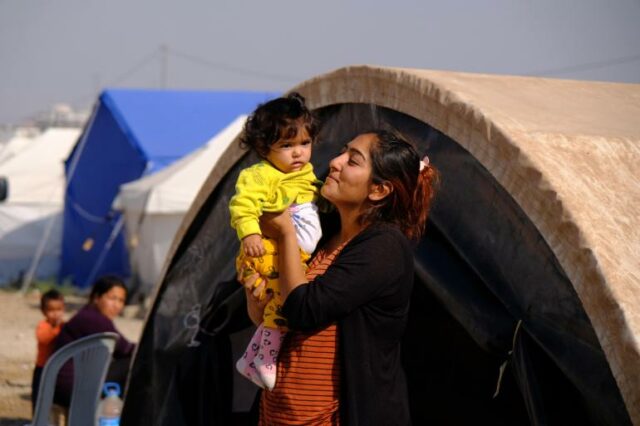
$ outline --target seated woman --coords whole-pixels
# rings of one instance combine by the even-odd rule
[[[262,219],[262,230],[278,241],[281,292],[284,303],[282,312],[288,320],[291,333],[287,334],[278,359],[276,384],[273,391],[262,391],[260,405],[260,425],[296,425],[309,424],[320,425],[351,424],[370,425],[406,425],[411,423],[405,377],[401,364],[400,343],[407,319],[414,275],[414,264],[411,241],[417,241],[423,232],[437,174],[426,157],[421,161],[414,147],[402,138],[388,131],[375,131],[359,135],[348,143],[341,154],[332,160],[321,194],[334,205],[339,215],[341,229],[326,240],[314,257],[306,275],[298,259],[299,251],[291,219],[287,213]],[[258,298],[265,284],[256,285],[257,274],[244,280],[249,315],[255,324],[260,321],[266,301]]]
[[[116,343],[111,364],[107,373],[106,382],[118,382],[123,390],[126,382],[131,358],[135,345],[127,340],[116,328],[113,321],[123,310],[127,294],[127,290],[122,280],[114,276],[105,276],[98,279],[93,285],[89,297],[89,302],[74,315],[62,328],[55,341],[55,350],[59,349],[69,343],[89,335],[104,332],[115,332],[120,336]],[[74,375],[72,361],[68,361],[60,370],[57,380],[54,401],[58,404],[66,407],[70,405]]]

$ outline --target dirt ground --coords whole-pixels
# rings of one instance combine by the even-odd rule
[[[31,419],[31,405],[30,401],[31,385],[31,380],[36,354],[35,328],[42,315],[39,309],[39,294],[36,290],[24,296],[15,292],[0,290],[0,426],[23,426]],[[139,310],[138,306],[126,306],[122,316],[115,320],[117,329],[130,340],[134,342],[138,341],[142,330],[143,320],[138,318]],[[66,319],[68,319],[85,303],[85,299],[77,296],[66,296]]]

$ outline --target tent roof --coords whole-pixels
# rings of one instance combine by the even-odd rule
[[[308,98],[312,107],[349,102],[373,103],[406,113],[428,123],[455,140],[474,155],[512,196],[540,231],[569,277],[584,305],[607,357],[633,421],[640,424],[640,276],[640,220],[636,212],[640,209],[640,169],[640,85],[575,81],[372,67],[347,67],[302,84],[298,89]]]
[[[150,163],[149,173],[160,169],[200,146],[212,136],[219,132],[238,115],[254,108],[257,103],[264,102],[276,95],[271,93],[231,91],[193,91],[126,89],[108,89],[101,96],[101,103],[109,109],[119,125]]]
[[[640,219],[636,213],[640,208],[640,119],[640,85],[549,79],[365,66],[355,66],[340,69],[305,82],[294,89],[303,93],[312,109],[343,103],[369,103],[389,108],[417,118],[444,133],[470,152],[510,194],[535,225],[554,253],[578,294],[598,336],[633,422],[640,424],[640,320]],[[232,146],[218,163],[186,217],[185,224],[192,220],[224,174],[244,153]],[[179,235],[174,242],[174,252],[181,239]]]
[[[220,156],[241,131],[247,115],[241,115],[205,144],[186,156],[158,172],[121,186],[120,191],[114,203],[115,208],[139,212],[162,214],[182,213],[186,212]]]
[[[59,280],[68,279],[80,287],[89,286],[94,277],[109,273],[126,277],[131,275],[120,215],[112,212],[112,205],[121,185],[160,170],[201,146],[241,114],[254,110],[258,104],[272,98],[272,94],[263,92],[199,91],[111,89],[103,92],[85,129],[67,162],[67,181],[62,258]],[[85,250],[85,242],[90,238],[94,243],[91,250]]]
[[[20,135],[16,135],[4,143],[0,143],[0,165],[2,165],[17,155],[29,145],[35,138],[33,137],[28,137]]]
[[[9,181],[9,192],[8,203],[47,203],[62,206],[65,182],[64,167],[64,161],[70,153],[80,134],[80,129],[70,128],[50,128],[21,148],[14,157],[8,159],[1,165],[2,175],[7,176]]]

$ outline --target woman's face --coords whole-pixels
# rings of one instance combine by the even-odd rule
[[[371,188],[371,163],[370,150],[376,140],[376,136],[372,134],[362,134],[355,138],[346,145],[342,153],[333,159],[329,165],[329,173],[321,190],[321,194],[338,208],[348,207],[361,208],[366,202],[369,196]]]
[[[122,287],[114,286],[110,290],[94,299],[94,304],[101,313],[110,319],[113,320],[120,314],[124,306],[126,297],[126,292]]]

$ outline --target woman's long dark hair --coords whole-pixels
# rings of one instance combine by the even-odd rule
[[[387,222],[397,225],[410,240],[418,240],[423,234],[438,178],[437,170],[430,164],[421,167],[421,160],[414,146],[398,134],[384,130],[375,130],[367,133],[375,135],[377,140],[372,146],[370,152],[372,168],[372,182],[376,184],[389,183],[392,188],[391,193],[381,200],[372,203],[360,218],[363,223]]]
[[[95,299],[100,297],[104,294],[108,292],[114,287],[120,287],[125,290],[125,295],[128,293],[127,288],[124,283],[122,279],[116,276],[112,275],[107,275],[99,278],[95,281],[92,287],[89,297],[89,303],[92,303]]]

